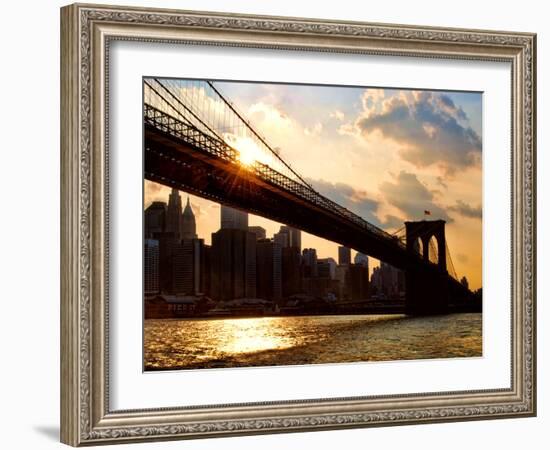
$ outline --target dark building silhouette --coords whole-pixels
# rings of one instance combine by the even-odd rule
[[[295,228],[283,224],[280,228],[279,232],[274,235],[274,240],[278,241],[283,247],[296,247],[301,253],[301,231]]]
[[[351,249],[347,247],[342,246],[338,246],[338,264],[341,265],[347,265],[351,264]]]
[[[188,196],[186,205],[183,212],[181,224],[181,239],[197,239],[195,216],[191,207],[190,202]]]
[[[336,279],[336,262],[333,258],[329,257],[330,258],[322,258],[317,260],[317,267],[318,277],[323,278]]]
[[[223,205],[221,205],[221,229],[237,229],[246,231],[248,228],[248,213],[240,210],[236,209]]]
[[[167,208],[166,213],[166,231],[173,234],[176,240],[178,240],[181,238],[182,230],[182,207],[181,198],[178,191],[173,188],[170,194]]]
[[[362,265],[356,264],[350,264],[347,273],[346,285],[350,300],[364,300],[368,298],[369,292],[369,275],[368,268]]]
[[[211,297],[216,300],[229,300],[241,298],[256,298],[256,234],[240,229],[223,228],[212,234],[211,263]]]
[[[144,291],[146,294],[151,293],[159,293],[159,244],[158,240],[150,239],[144,239]]]
[[[378,294],[383,294],[392,297],[399,297],[401,293],[404,293],[405,289],[405,273],[402,271],[388,264],[381,262],[380,266],[374,269],[371,279],[372,292]]]
[[[355,256],[354,261],[355,264],[362,265],[368,268],[369,268],[369,257],[366,255],[362,253],[358,252]]]
[[[279,302],[282,298],[282,250],[281,246],[270,239],[259,239],[256,245],[256,260],[257,268],[256,272],[257,284],[257,296],[263,299]]]
[[[173,282],[173,292],[178,294],[195,295],[203,292],[202,288],[205,284],[200,282],[205,275],[205,269],[203,260],[205,257],[205,247],[203,239],[182,239],[175,247],[172,260]]]
[[[144,239],[152,238],[155,233],[159,233],[165,231],[166,209],[166,202],[155,201],[145,209],[144,214]]]
[[[154,233],[153,238],[159,242],[159,292],[170,293],[174,292],[173,275],[173,270],[172,268],[174,252],[178,243],[178,240],[173,232],[165,232]]]
[[[302,268],[300,251],[298,247],[291,246],[289,247],[282,248],[282,294],[284,298],[288,298],[290,296],[301,292]]]
[[[250,226],[249,225],[248,230],[256,235],[257,240],[264,239],[266,239],[266,231],[263,227],[259,226]]]
[[[303,250],[302,254],[303,276],[306,278],[312,278],[317,277],[318,272],[317,269],[317,256],[316,249],[311,248],[307,248]]]

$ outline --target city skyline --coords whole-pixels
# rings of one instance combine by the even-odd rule
[[[368,256],[357,251],[352,259],[352,249],[338,245],[338,259],[318,254],[315,247],[302,247],[302,230],[280,223],[278,230],[270,236],[262,226],[249,224],[249,213],[220,204],[219,227],[209,235],[198,229],[191,201],[192,194],[171,189],[167,201],[155,201],[144,209],[144,292],[146,296],[165,295],[187,296],[196,300],[202,296],[211,300],[262,299],[284,305],[292,296],[327,301],[342,301],[349,300],[365,302],[372,294],[369,290],[370,276]],[[375,267],[372,274],[379,276],[376,290],[400,299],[404,293],[404,272],[382,263],[382,267]],[[380,277],[384,271],[386,283]]]
[[[198,237],[203,240],[206,245],[212,245],[212,234],[220,229],[222,221],[221,214],[221,204],[207,200],[184,191],[179,191],[183,201],[189,199],[195,218]],[[317,250],[319,258],[332,258],[336,261],[339,261],[339,250],[340,244],[330,241],[300,230],[301,234],[301,248],[313,248]],[[260,227],[264,229],[266,238],[272,238],[280,231],[280,227],[287,225],[249,213],[247,213],[248,217],[248,228],[255,227]],[[171,188],[164,186],[145,180],[146,192],[148,188],[150,193],[149,198],[151,200],[144,204],[144,211],[154,202],[162,202],[168,205],[168,200],[170,196]],[[369,261],[373,261],[374,265],[369,265],[369,275],[371,275],[374,268],[379,266],[379,262],[374,258],[369,257]],[[352,262],[358,253],[355,249],[350,249]],[[151,185],[156,185],[152,189]]]

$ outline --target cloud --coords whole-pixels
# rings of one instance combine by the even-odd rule
[[[403,227],[403,219],[393,215],[386,215],[384,220],[379,218],[379,211],[380,201],[373,198],[364,190],[359,190],[348,184],[339,182],[334,183],[320,179],[316,180],[308,179],[307,181],[320,193],[335,202],[363,218],[363,219],[376,226],[385,229],[393,229]]]
[[[419,168],[435,165],[441,167],[445,174],[452,174],[456,171],[479,165],[482,145],[480,136],[468,125],[468,117],[462,108],[456,105],[450,97],[440,93],[424,91],[402,91],[396,95],[387,96],[382,89],[366,89],[362,97],[363,111],[352,126],[362,136],[367,139],[379,135],[398,144],[400,157]],[[340,132],[350,131],[345,126]]]
[[[481,219],[482,217],[482,210],[481,206],[473,207],[461,200],[457,200],[455,205],[448,208],[449,212],[450,211],[456,212],[463,216],[468,218],[472,218]]]
[[[395,178],[393,182],[388,181],[381,183],[380,189],[387,201],[387,202],[403,212],[407,220],[416,220],[423,215],[424,210],[430,211],[432,219],[441,219],[452,222],[445,210],[434,202],[434,194],[423,184],[417,179],[416,175],[402,170]]]
[[[345,115],[342,111],[338,110],[335,110],[329,114],[329,117],[334,118],[339,121],[343,121],[345,119]]]
[[[322,123],[319,122],[309,128],[304,128],[304,133],[309,136],[317,136],[322,132],[323,128],[323,127]]]

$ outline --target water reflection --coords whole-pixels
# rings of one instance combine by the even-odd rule
[[[222,353],[228,353],[232,354],[256,352],[266,350],[289,348],[296,345],[296,341],[291,336],[280,333],[274,318],[255,318],[251,319],[243,319],[225,320],[217,321],[217,325],[221,324],[216,332],[218,333],[218,350]]]
[[[144,332],[144,354],[146,370],[303,364],[455,357],[470,356],[481,356],[481,331],[482,327],[481,314],[457,314],[448,316],[412,318],[400,315],[322,316],[203,320],[146,320]]]

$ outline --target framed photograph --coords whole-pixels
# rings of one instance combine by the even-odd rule
[[[529,416],[536,415],[535,288],[535,130],[536,38],[534,34],[105,6],[73,5],[61,8],[62,316],[61,441],[74,446],[129,442]]]

